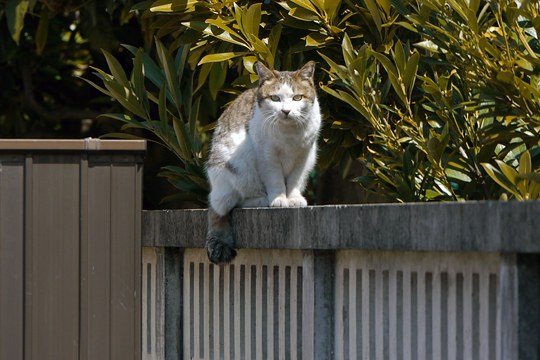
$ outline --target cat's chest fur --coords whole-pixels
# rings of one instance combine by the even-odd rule
[[[285,177],[296,167],[301,164],[317,139],[320,125],[320,117],[317,102],[311,106],[310,112],[306,115],[309,119],[304,126],[296,123],[289,123],[283,122],[270,126],[266,123],[267,119],[263,111],[256,105],[249,123],[249,136],[251,140],[250,144],[258,157],[265,158],[271,158],[280,163]]]

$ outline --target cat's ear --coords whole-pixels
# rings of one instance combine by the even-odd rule
[[[313,77],[315,69],[315,62],[313,61],[309,61],[309,62],[305,64],[302,68],[297,71],[297,73],[300,77],[304,79],[311,80]]]
[[[256,71],[259,77],[259,83],[261,83],[271,78],[275,77],[275,74],[262,63],[263,62],[257,61],[254,65]]]

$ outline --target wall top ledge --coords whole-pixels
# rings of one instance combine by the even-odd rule
[[[336,249],[392,250],[399,251],[463,251],[540,253],[540,201],[516,202],[485,201],[481,202],[383,204],[316,206],[302,208],[278,208],[234,209],[232,219],[239,248],[264,248],[317,250]],[[143,211],[143,246],[204,247],[206,228],[206,210],[160,210],[156,211]]]
[[[104,140],[93,138],[86,138],[84,139],[0,139],[0,152],[13,151],[146,151],[146,140]]]

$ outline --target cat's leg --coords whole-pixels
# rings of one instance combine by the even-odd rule
[[[208,227],[209,227],[207,235],[206,247],[209,260],[216,264],[227,263],[233,260],[236,255],[234,236],[230,222],[230,214],[223,216],[216,213],[211,206],[208,210]]]
[[[287,178],[286,177],[287,187],[287,196],[290,207],[303,207],[307,206],[307,201],[302,194],[306,185],[308,176],[315,163],[316,157],[316,148],[312,146],[312,148],[304,159],[299,163],[303,166],[295,166]]]
[[[230,212],[241,200],[241,195],[233,186],[234,176],[225,169],[208,168],[208,174],[212,190],[209,196],[209,200],[210,206],[208,212],[208,229],[206,246],[208,254],[208,258],[214,263],[228,263],[236,256],[234,235],[230,221]]]
[[[274,155],[267,154],[266,158],[260,160],[260,163],[258,164],[259,174],[265,186],[269,205],[272,207],[289,207],[289,202],[287,197],[286,188],[283,172],[279,159]]]
[[[266,196],[263,196],[259,197],[245,198],[242,203],[242,207],[247,208],[264,207],[268,207],[269,205],[268,199]]]

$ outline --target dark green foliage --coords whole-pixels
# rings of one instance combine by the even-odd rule
[[[95,121],[96,117],[103,112],[121,108],[116,104],[84,83],[79,77],[89,74],[89,65],[105,66],[99,49],[103,48],[117,53],[121,41],[139,45],[142,40],[140,27],[134,13],[129,13],[132,3],[128,1],[120,3],[113,0],[93,0],[84,2],[69,0],[7,0],[0,2],[0,76],[2,85],[0,92],[0,137],[68,137],[97,136],[116,127],[111,121]],[[123,54],[116,53],[119,58],[123,59]]]
[[[167,49],[158,41],[154,57],[160,62],[151,64],[150,55],[133,50],[135,63],[130,80],[108,54],[110,74],[98,71],[107,88],[103,90],[121,103],[132,115],[114,115],[131,126],[142,127],[156,134],[162,143],[178,155],[183,166],[166,168],[164,172],[181,192],[197,194],[202,201],[206,189],[202,169],[208,130],[222,107],[231,97],[257,80],[252,66],[257,60],[280,70],[296,68],[308,60],[317,60],[320,69],[321,101],[327,125],[322,133],[320,163],[322,170],[338,164],[345,177],[352,163],[359,162],[368,169],[368,175],[354,179],[367,189],[400,201],[491,199],[510,196],[519,199],[538,198],[540,122],[540,46],[538,39],[540,20],[538,1],[508,1],[494,2],[454,0],[450,1],[400,1],[370,0],[358,1],[290,0],[273,2],[229,1],[160,0],[139,8]]]

